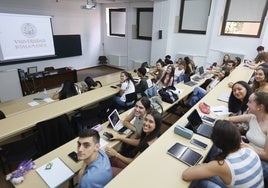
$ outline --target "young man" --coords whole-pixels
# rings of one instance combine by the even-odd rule
[[[143,67],[142,67],[138,69],[137,72],[138,77],[139,75],[140,81],[136,86],[136,93],[141,94],[141,96],[142,96],[146,95],[144,94],[145,90],[153,86],[152,85],[151,79],[149,79],[146,75],[146,69]]]
[[[111,165],[109,159],[107,155],[104,151],[100,149],[100,136],[98,132],[92,129],[87,129],[81,131],[78,136],[79,136],[77,150],[78,159],[83,161],[82,167],[81,168],[78,174],[79,183],[78,187],[81,188],[101,188],[105,186],[112,178],[112,170]]]

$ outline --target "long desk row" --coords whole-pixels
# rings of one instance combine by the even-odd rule
[[[185,145],[190,145],[190,141],[175,134],[174,134],[173,130],[176,125],[180,125],[185,126],[187,122],[187,117],[193,109],[198,109],[198,103],[172,126],[153,144],[119,174],[110,182],[105,187],[110,188],[120,187],[124,185],[130,188],[143,187],[167,187],[171,188],[180,187],[189,187],[189,182],[184,181],[181,177],[184,170],[188,168],[188,166],[167,154],[167,150],[176,142],[179,142]],[[232,72],[230,76],[226,78],[220,83],[201,100],[212,106],[227,105],[227,103],[217,100],[221,93],[225,92],[229,92],[232,90],[227,86],[230,81],[235,82],[241,80],[248,81],[254,71],[247,68],[241,66],[237,68]],[[206,143],[211,147],[212,144],[210,139],[194,134],[193,138],[197,138],[202,141]],[[206,156],[209,149],[201,150],[195,150],[200,153],[204,156]]]

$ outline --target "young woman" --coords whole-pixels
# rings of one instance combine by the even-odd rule
[[[119,93],[119,95],[115,96],[114,100],[116,104],[122,107],[130,106],[133,105],[134,101],[133,101],[126,103],[126,94],[132,93],[135,92],[135,86],[134,81],[131,74],[126,71],[122,71],[120,74],[120,79],[121,87]]]
[[[161,77],[165,69],[164,68],[164,61],[163,63],[162,59],[159,59],[156,63],[156,69],[154,70],[150,73],[153,77],[152,80],[153,78],[154,82],[157,82]]]
[[[177,83],[178,83],[184,80],[184,76],[186,64],[184,60],[182,60],[182,59],[178,61],[177,67],[176,67],[174,72],[175,80]]]
[[[268,92],[268,69],[261,66],[259,66],[255,71],[254,82],[253,80],[252,88],[253,92],[260,91],[264,92]]]
[[[205,188],[214,188],[225,187],[242,188],[246,187],[263,188],[264,186],[261,162],[257,154],[251,149],[247,147],[241,147],[241,136],[239,131],[233,124],[228,121],[224,120],[218,120],[215,124],[211,135],[211,139],[214,145],[222,150],[222,152],[215,156],[215,160],[195,166],[190,167],[183,172],[182,177],[185,181],[200,180],[192,183],[192,187]]]
[[[186,64],[185,70],[185,74],[193,75],[195,70],[195,65],[193,61],[188,57],[186,57],[188,56],[184,57],[184,60]]]
[[[210,85],[206,86],[206,90],[201,87],[195,87],[193,91],[193,95],[188,104],[191,106],[193,106],[202,98],[211,90],[214,89],[215,86],[226,77],[228,76],[230,72],[229,71],[227,68],[222,68],[222,69],[209,84]]]
[[[157,84],[159,89],[161,89],[163,87],[173,86],[174,84],[174,75],[175,69],[173,65],[168,65],[166,69],[162,75],[162,77],[155,83]]]
[[[141,153],[146,149],[159,137],[161,124],[162,124],[162,119],[161,115],[158,111],[154,110],[151,110],[146,116],[144,120],[142,130],[141,137],[137,139],[127,138],[123,136],[119,135],[118,136],[114,136],[111,140],[119,140],[130,145],[135,146],[135,156],[133,157],[127,157],[121,154],[112,148],[107,147],[106,146],[105,151],[110,157],[111,164],[114,169],[117,168],[117,173],[118,173],[130,163]]]
[[[242,123],[248,126],[249,128],[246,134],[246,137],[249,142],[249,144],[243,143],[243,147],[248,147],[252,149],[258,154],[262,161],[263,172],[265,178],[268,177],[268,141],[267,137],[268,133],[268,98],[268,93],[264,92],[255,92],[250,95],[248,103],[248,114],[238,115],[240,116],[234,116],[227,118],[230,121],[234,123]]]
[[[225,54],[223,58],[223,60],[221,66],[223,66],[221,67],[226,66],[227,62],[231,60],[230,55],[229,54]]]
[[[75,84],[73,81],[67,80],[63,83],[62,89],[58,92],[55,93],[52,97],[52,99],[56,100],[58,99],[60,100],[77,95],[79,93],[79,89]]]
[[[250,87],[249,84],[243,81],[239,81],[235,83],[234,83],[232,87],[232,91],[229,98],[228,104],[229,112],[230,112],[234,113],[231,115],[236,115],[245,113],[247,109],[247,107],[248,99],[252,92]]]

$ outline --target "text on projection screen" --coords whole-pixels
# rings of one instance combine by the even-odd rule
[[[38,57],[55,55],[53,40],[53,35],[51,25],[51,17],[49,16],[24,15],[20,14],[10,14],[0,13],[0,61],[20,59]]]

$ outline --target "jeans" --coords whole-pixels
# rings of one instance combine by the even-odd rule
[[[192,181],[192,184],[191,182],[190,188],[226,188],[225,184],[222,181],[218,176],[216,176],[211,178],[205,179]]]
[[[189,100],[189,105],[192,106],[193,106],[202,98],[206,95],[207,91],[200,87],[195,87],[193,91],[193,95],[190,101]]]
[[[122,107],[126,107],[130,106],[134,104],[134,101],[128,102],[127,103],[123,101],[119,98],[121,98],[121,96],[115,96],[114,100],[116,104]]]

